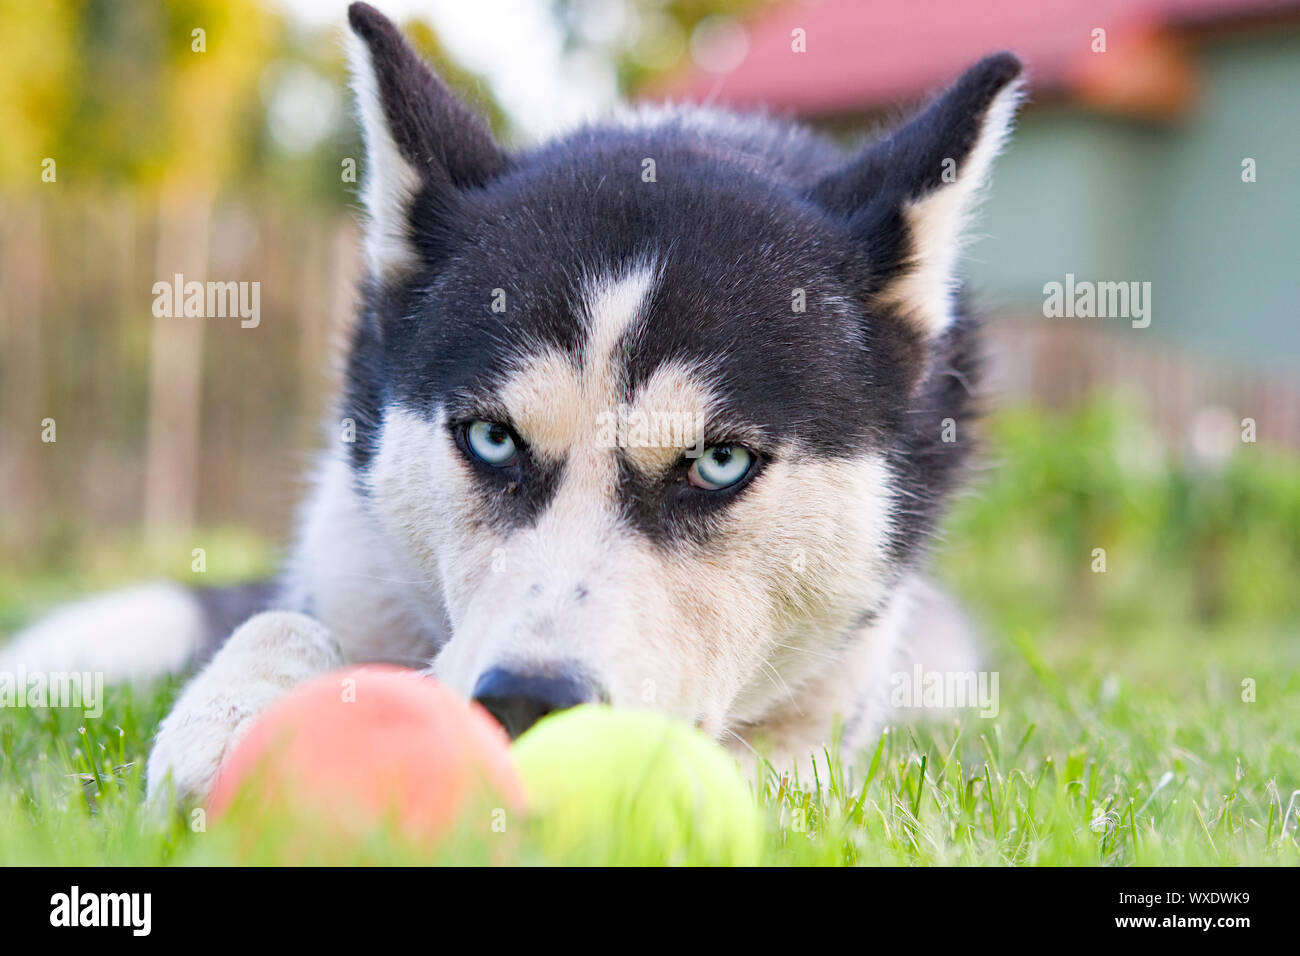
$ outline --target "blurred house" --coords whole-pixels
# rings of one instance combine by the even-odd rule
[[[978,231],[997,240],[974,246],[966,269],[982,302],[995,308],[999,385],[1062,401],[1094,387],[1118,384],[1148,396],[1158,418],[1181,430],[1207,404],[1255,418],[1264,437],[1300,446],[1300,403],[1295,386],[1300,362],[1300,5],[1294,0],[858,0],[795,1],[769,6],[744,26],[745,56],[727,73],[695,68],[652,89],[650,95],[791,113],[840,132],[857,133],[895,117],[898,104],[918,103],[987,52],[1011,48],[1027,62],[1031,98],[1015,138],[1001,162]],[[1044,285],[1078,280],[1151,282],[1150,328],[1136,329],[1122,319],[1046,318]]]

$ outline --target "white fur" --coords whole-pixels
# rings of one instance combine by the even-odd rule
[[[195,656],[205,632],[201,605],[185,587],[171,582],[155,582],[108,593],[63,607],[15,636],[9,643],[0,648],[0,672],[13,672],[21,665],[29,672],[70,670],[101,672],[107,681],[144,680],[179,671]]]
[[[614,350],[622,337],[631,330],[643,314],[658,277],[653,263],[642,263],[619,275],[598,277],[589,281],[583,297],[584,310],[587,320],[587,344],[584,378],[610,389],[610,399],[616,402],[615,383],[609,378],[616,367],[613,358]]]
[[[435,583],[393,549],[355,491],[356,476],[342,453],[331,453],[324,458],[316,484],[304,510],[296,544],[288,565],[286,606],[309,614],[326,623],[349,661],[384,661],[411,666],[424,665],[446,635],[447,627],[442,597]]]
[[[407,238],[406,208],[419,185],[419,173],[404,159],[389,131],[368,46],[353,31],[346,31],[345,44],[366,150],[366,168],[363,172],[362,196],[368,219],[364,242],[367,264],[372,275],[379,278],[408,269],[415,263],[415,254]]]

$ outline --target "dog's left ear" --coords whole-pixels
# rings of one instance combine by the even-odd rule
[[[896,309],[928,339],[942,333],[954,318],[952,298],[963,230],[1010,129],[1021,95],[1021,62],[1011,53],[1000,53],[981,60],[917,116],[818,183],[809,196],[825,208],[844,217],[863,254],[866,292],[874,301]]]
[[[350,31],[345,40],[367,153],[362,196],[368,216],[365,245],[370,273],[380,281],[408,269],[435,252],[455,218],[462,191],[484,185],[507,168],[508,159],[482,121],[453,94],[382,13],[359,1],[348,8]]]

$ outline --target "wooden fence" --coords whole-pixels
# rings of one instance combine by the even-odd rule
[[[134,528],[180,530],[196,523],[233,520],[275,533],[286,526],[308,451],[319,443],[318,423],[327,408],[337,364],[326,361],[351,320],[358,267],[356,228],[346,217],[324,218],[269,206],[143,203],[124,199],[48,202],[0,200],[0,491],[4,504],[0,543],[17,548],[53,534],[76,535],[89,529]],[[155,317],[155,282],[172,283],[179,272],[187,281],[258,282],[260,314],[256,328],[242,327],[240,317]]]
[[[1116,329],[1104,322],[1007,315],[989,323],[987,341],[989,365],[988,386],[992,401],[1026,399],[1054,409],[1066,409],[1097,393],[1113,394],[1135,405],[1137,413],[1149,420],[1171,446],[1186,446],[1209,419],[1219,419],[1238,436],[1243,418],[1255,421],[1257,441],[1300,451],[1300,377],[1178,346],[1167,337],[1125,327]]]

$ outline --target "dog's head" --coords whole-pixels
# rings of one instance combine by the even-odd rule
[[[591,128],[534,151],[507,154],[375,10],[358,3],[350,9],[350,52],[365,139],[368,283],[350,360],[346,406],[358,429],[349,451],[359,490],[392,551],[440,604],[452,631],[435,664],[443,680],[486,701],[514,733],[548,709],[596,698],[669,710],[719,735],[731,721],[756,721],[799,682],[835,664],[835,653],[880,615],[931,525],[966,448],[971,324],[957,304],[953,270],[963,224],[1013,118],[1020,64],[1006,53],[983,60],[916,118],[845,162],[821,137],[783,125],[684,111]]]

